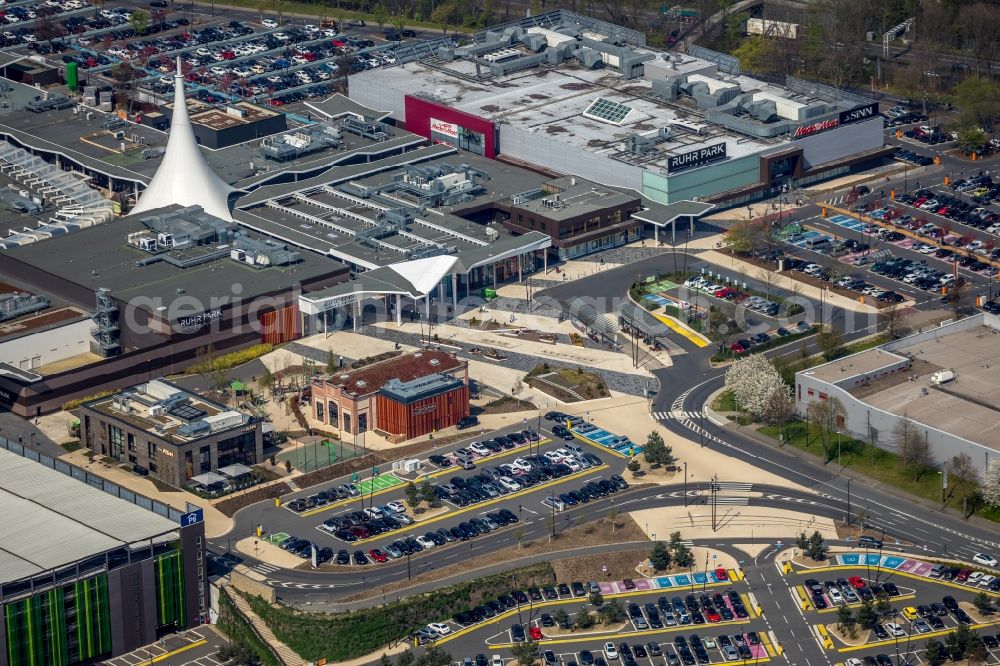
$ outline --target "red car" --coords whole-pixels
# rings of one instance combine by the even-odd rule
[[[736,292],[732,289],[728,287],[723,288],[713,293],[714,297],[728,299],[733,297]]]
[[[268,104],[272,106],[283,106],[285,103],[282,99],[278,98],[273,98],[268,100]]]
[[[718,612],[714,609],[704,609],[704,616],[707,622],[712,623],[717,623],[721,621],[721,617]]]
[[[855,589],[860,589],[867,586],[865,582],[861,577],[854,576],[849,578],[848,581]]]
[[[378,563],[383,563],[388,561],[388,556],[380,549],[376,548],[368,551],[368,553],[372,560]]]
[[[968,579],[972,572],[970,569],[963,569],[959,571],[956,577],[956,580],[962,582],[966,581]]]
[[[738,342],[731,344],[730,349],[733,353],[738,354],[746,353],[747,349]]]
[[[729,579],[728,572],[724,567],[720,567],[715,570],[715,576],[718,581],[724,581]]]
[[[536,626],[532,626],[529,630],[529,634],[531,639],[536,641],[540,640],[544,637],[540,628]]]

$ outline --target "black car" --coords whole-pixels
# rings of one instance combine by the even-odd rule
[[[358,550],[354,552],[354,563],[357,565],[365,565],[369,564],[368,558],[363,550]]]
[[[575,581],[571,584],[573,596],[580,597],[586,596],[586,591],[582,583],[578,581]]]
[[[471,415],[460,418],[456,424],[456,428],[460,430],[474,426],[479,424],[478,418],[474,416]]]
[[[350,556],[347,550],[340,549],[338,552],[335,560],[338,565],[346,565],[350,563]]]
[[[440,455],[435,454],[429,456],[428,459],[431,463],[439,467],[449,467],[452,465],[452,461],[448,458]]]
[[[571,431],[562,425],[555,425],[552,430],[554,435],[561,438],[565,440],[573,440],[574,436]]]

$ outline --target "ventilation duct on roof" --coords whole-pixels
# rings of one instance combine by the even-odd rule
[[[603,59],[602,54],[590,48],[579,48],[574,52],[574,56],[579,60],[581,64],[590,69],[594,69],[603,65]]]
[[[547,45],[547,41],[544,35],[538,34],[525,34],[521,36],[520,41],[531,50],[537,53],[543,50]]]
[[[761,100],[763,101],[754,102],[748,105],[748,111],[753,117],[762,122],[770,122],[778,118],[777,111],[775,102],[768,100]]]
[[[677,99],[680,81],[678,77],[672,77],[665,80],[652,80],[651,96],[670,101],[673,101]]]

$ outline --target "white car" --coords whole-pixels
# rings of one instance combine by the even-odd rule
[[[277,28],[278,24],[276,20],[268,18],[261,21],[261,25],[267,28]]]
[[[852,657],[853,658],[848,658],[845,662],[845,666],[863,666],[863,663],[861,659]]]
[[[977,571],[970,574],[966,582],[967,584],[972,585],[978,585],[980,581],[984,574],[981,572]]]
[[[435,542],[426,536],[421,535],[421,536],[416,537],[416,541],[425,549],[431,549],[436,546]]]
[[[894,623],[886,623],[884,626],[890,635],[894,637],[902,637],[906,636],[906,633],[901,625]]]
[[[525,472],[531,471],[532,467],[531,463],[521,458],[516,458],[510,463],[512,468]]]
[[[988,574],[984,574],[980,579],[978,583],[979,587],[988,587],[993,581],[996,577]]]
[[[481,443],[477,442],[473,442],[468,448],[478,455],[481,456],[487,456],[492,453],[490,449]]]
[[[379,507],[370,507],[363,510],[363,511],[368,517],[377,519],[382,518],[384,514]]]
[[[491,666],[504,666],[504,662],[502,657],[497,654],[493,654],[491,660]]]
[[[617,649],[613,642],[607,642],[604,646],[604,651],[606,656],[608,660],[615,660],[619,657]]]
[[[428,629],[434,633],[440,636],[445,636],[451,633],[451,628],[449,625],[442,623],[429,623],[427,626]]]
[[[503,476],[498,479],[498,483],[509,491],[511,492],[515,492],[521,489],[521,486],[515,482],[511,478],[506,476]]]
[[[574,458],[565,458],[562,462],[562,464],[567,466],[574,472],[582,470],[583,468],[579,461]]]
[[[565,458],[556,451],[548,451],[543,454],[543,457],[551,463],[555,464],[560,462]]]
[[[827,595],[832,603],[839,604],[844,602],[843,596],[839,590],[832,587],[827,590]]]
[[[989,554],[983,553],[976,553],[972,558],[973,561],[984,566],[997,567],[998,563],[997,558]]]
[[[389,509],[398,514],[405,513],[405,509],[404,505],[400,502],[396,501],[391,501],[386,504]]]

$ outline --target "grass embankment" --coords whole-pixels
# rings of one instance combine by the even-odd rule
[[[438,589],[431,593],[407,598],[380,606],[347,613],[332,614],[296,611],[285,607],[271,605],[259,597],[250,598],[251,606],[279,639],[307,660],[316,661],[324,658],[332,662],[349,660],[369,654],[391,643],[404,639],[415,630],[430,622],[443,621],[455,614],[512,591],[512,580],[516,580],[516,589],[553,584],[556,575],[548,562],[529,566]]]
[[[941,502],[941,477],[936,469],[930,468],[915,476],[913,468],[905,465],[901,456],[864,441],[844,436],[839,439],[835,434],[829,452],[825,452],[817,430],[804,421],[796,420],[786,424],[780,429],[776,426],[758,426],[757,431],[777,441],[782,434],[784,444],[813,455],[826,464],[837,465],[924,499],[935,502]],[[962,492],[958,486],[951,484],[946,497],[948,505],[962,509]],[[976,505],[974,514],[993,521],[1000,521],[1000,510]],[[968,494],[970,508],[975,493],[970,487]]]

